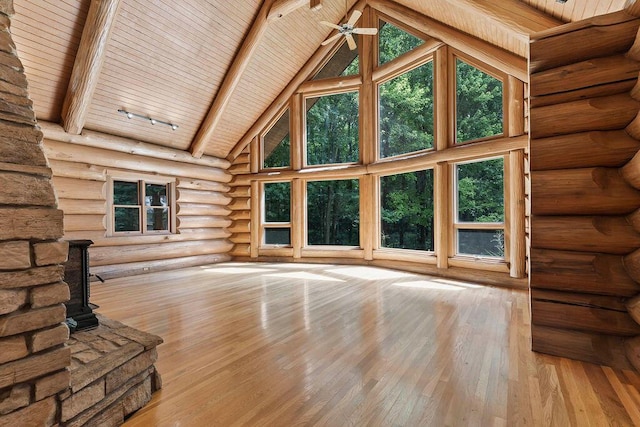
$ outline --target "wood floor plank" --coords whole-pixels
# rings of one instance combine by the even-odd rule
[[[111,280],[92,284],[91,299],[106,316],[163,337],[156,366],[163,377],[163,389],[155,394],[150,403],[126,422],[125,426],[294,426],[298,425],[339,426],[383,425],[388,426],[501,426],[640,425],[640,375],[531,352],[530,315],[527,291],[496,288],[377,268],[310,264],[230,263]]]

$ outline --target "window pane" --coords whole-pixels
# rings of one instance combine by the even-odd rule
[[[504,230],[458,230],[458,253],[461,254],[496,257],[504,257]]]
[[[138,186],[138,182],[113,181],[113,205],[139,205]]]
[[[503,134],[503,86],[501,81],[458,59],[456,64],[457,68],[456,79],[457,88],[456,92],[457,96],[456,104],[457,112],[457,142],[463,142]]]
[[[380,157],[388,157],[421,150],[432,148],[434,139],[433,80],[433,63],[429,62],[397,77],[379,86],[379,123]]]
[[[396,175],[380,177],[381,189],[381,195],[382,247],[434,251],[434,221],[433,194],[433,170],[426,170]]]
[[[147,207],[147,231],[169,231],[169,208],[157,208]]]
[[[288,167],[290,164],[290,116],[288,108],[285,112],[270,130],[263,136],[263,168],[269,168]]]
[[[160,185],[156,184],[145,184],[145,206],[168,206],[167,185],[165,184]]]
[[[463,222],[504,222],[504,214],[503,157],[491,160],[457,165],[457,191],[458,221]]]
[[[410,51],[425,42],[424,41],[404,31],[393,25],[382,20],[379,20],[379,65],[384,64]]]
[[[343,43],[333,56],[321,70],[314,76],[313,80],[342,76],[347,76],[359,74],[359,67],[358,50],[349,50],[347,43]]]
[[[140,207],[134,207],[130,208],[126,207],[115,207],[115,215],[114,228],[116,232],[135,231],[140,231]]]
[[[312,165],[357,162],[359,159],[358,92],[350,92],[307,99],[307,164]]]
[[[280,183],[264,183],[265,218],[265,222],[290,222],[290,186],[291,186],[290,182],[284,182]]]
[[[307,229],[309,245],[336,245],[359,246],[359,180],[340,180],[338,181],[319,181],[307,183]]]
[[[278,245],[290,245],[290,228],[264,228],[264,234],[265,244]]]

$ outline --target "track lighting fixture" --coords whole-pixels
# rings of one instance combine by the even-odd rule
[[[160,124],[169,126],[174,131],[178,129],[178,125],[172,123],[159,120],[143,115],[131,112],[119,108],[118,112],[124,114],[128,119],[132,119],[134,117],[140,118],[149,121],[153,125]]]

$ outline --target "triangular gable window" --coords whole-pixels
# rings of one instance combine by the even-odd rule
[[[378,50],[379,65],[384,64],[412,50],[423,43],[424,41],[389,23],[379,19],[379,52]]]

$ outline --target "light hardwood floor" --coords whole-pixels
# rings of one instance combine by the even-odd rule
[[[248,264],[228,263],[93,283],[91,299],[101,314],[162,337],[157,366],[163,378],[163,388],[150,403],[127,422],[125,426],[283,426],[306,425],[349,426],[581,426],[640,425],[640,377],[633,373],[530,352],[528,295],[525,291],[488,287],[378,268],[303,264]]]

